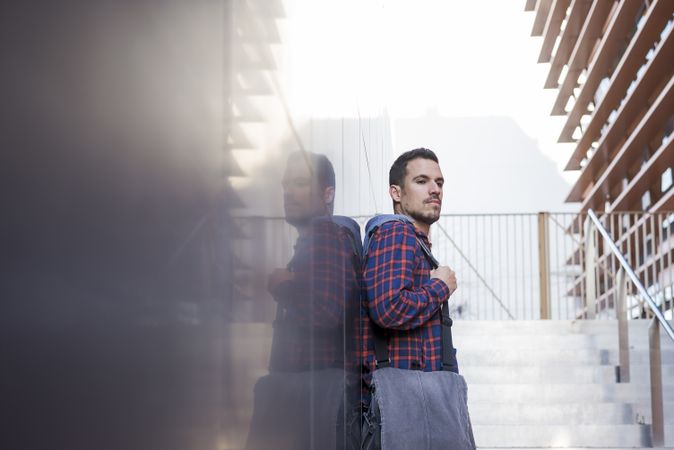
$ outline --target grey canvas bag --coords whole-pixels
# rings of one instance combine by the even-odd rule
[[[411,448],[429,450],[476,450],[467,403],[467,386],[463,377],[459,375],[451,335],[452,323],[446,303],[442,309],[442,321],[443,371],[427,372],[394,368],[390,364],[386,337],[383,331],[372,322],[377,363],[372,380],[373,394],[370,407],[365,415],[362,444],[364,449],[403,450]],[[380,216],[371,220],[366,229],[366,242],[377,227],[390,220],[397,220],[409,223],[409,219],[403,216]],[[436,269],[439,265],[424,242],[417,240],[432,268]]]
[[[417,370],[407,370],[388,367],[375,370],[373,377],[373,384],[375,388],[372,400],[378,410],[381,449],[388,450],[426,449],[431,450],[476,450],[467,404],[467,386],[462,376],[453,372],[444,371],[436,372],[424,372]]]

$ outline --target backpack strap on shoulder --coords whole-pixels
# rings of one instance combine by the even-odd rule
[[[441,321],[442,325],[442,360],[443,370],[458,373],[458,366],[456,358],[456,350],[454,349],[451,328],[453,322],[449,315],[449,310],[448,301],[442,305]],[[388,350],[388,337],[383,329],[371,321],[374,338],[376,365],[376,369],[390,366],[391,362]],[[367,254],[371,237],[378,228],[384,224],[393,221],[399,221],[405,223],[414,224],[407,216],[401,215],[380,215],[374,217],[367,222],[365,233],[365,238],[363,246],[363,262]],[[423,240],[416,236],[417,241],[432,269],[437,269],[440,265],[438,261],[434,258],[430,249]]]

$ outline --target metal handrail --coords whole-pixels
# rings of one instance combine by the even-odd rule
[[[669,337],[674,341],[674,331],[663,315],[655,302],[641,282],[628,262],[617,246],[612,238],[592,209],[588,209],[588,214],[600,233],[604,238],[612,251],[625,271],[647,303],[652,312],[666,332]]]
[[[629,277],[645,300],[654,316],[649,326],[649,344],[651,407],[652,422],[650,431],[651,435],[650,447],[663,447],[665,442],[663,390],[662,375],[662,364],[660,348],[660,338],[659,325],[663,327],[670,338],[674,341],[674,332],[655,302],[642,284],[618,247],[593,210],[589,209],[588,215],[621,265],[623,270]],[[621,376],[625,373],[629,379],[629,368],[627,343],[628,337],[626,322],[624,312],[619,312],[619,342],[621,359],[620,372]],[[619,305],[622,300],[618,300]],[[621,311],[620,306],[617,311]]]

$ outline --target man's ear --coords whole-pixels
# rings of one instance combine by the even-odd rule
[[[391,197],[394,202],[399,203],[401,200],[401,187],[397,185],[390,185],[389,190],[390,197]]]
[[[324,204],[328,205],[334,203],[335,193],[335,189],[334,185],[329,187],[325,188],[323,194],[323,200]]]

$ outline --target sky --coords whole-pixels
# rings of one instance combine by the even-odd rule
[[[324,153],[334,162],[336,171],[359,182],[337,187],[336,213],[356,216],[387,212],[388,168],[396,155],[411,148],[426,146],[437,152],[443,171],[460,175],[451,178],[448,195],[453,208],[442,209],[446,213],[577,211],[579,205],[564,202],[579,173],[564,171],[574,145],[556,142],[566,118],[549,116],[558,90],[543,88],[550,64],[537,64],[542,38],[530,36],[535,14],[524,10],[525,0],[340,0],[284,0],[285,18],[275,21],[282,41],[272,47],[277,68],[267,73],[276,95],[251,99],[266,118],[266,123],[241,125],[257,151],[244,149],[233,152],[241,167],[246,167],[249,176],[233,180],[250,214],[282,214],[278,197],[266,195],[278,186],[285,151],[304,148]],[[262,197],[268,201],[253,208]],[[498,196],[493,186],[499,180]]]
[[[283,23],[287,94],[294,112],[319,117],[335,117],[353,114],[355,104],[360,114],[375,114],[385,110],[392,120],[419,117],[431,111],[445,117],[509,117],[535,142],[542,153],[554,162],[562,178],[570,185],[578,173],[562,171],[572,151],[572,145],[556,143],[565,118],[549,116],[557,91],[542,89],[550,64],[537,64],[542,38],[530,36],[535,13],[524,11],[524,0],[477,0],[469,1],[447,0],[356,0],[286,0],[289,20]]]

